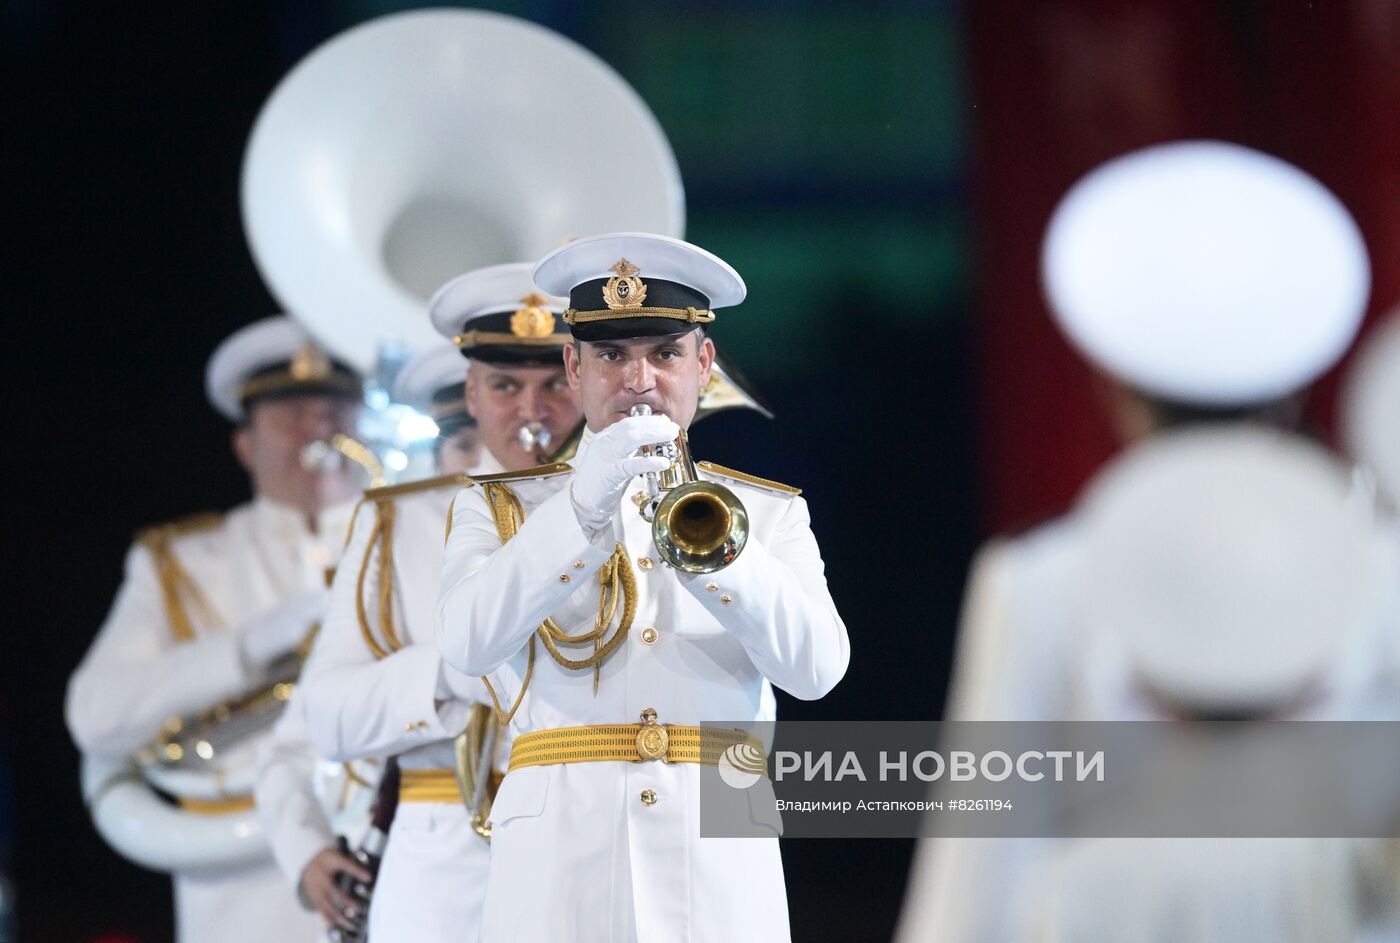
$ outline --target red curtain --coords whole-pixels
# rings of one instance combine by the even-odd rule
[[[1042,232],[1057,200],[1078,177],[1110,157],[1148,144],[1188,137],[1212,137],[1255,146],[1296,163],[1332,187],[1356,215],[1370,247],[1376,276],[1370,318],[1400,301],[1400,0],[1256,4],[1218,0],[982,0],[972,8],[971,27],[978,147],[975,155],[981,268],[977,346],[986,522],[990,531],[1018,528],[1061,510],[1116,445],[1097,401],[1090,370],[1060,338],[1045,308],[1037,277]],[[1328,377],[1313,400],[1314,420],[1330,431],[1336,377]]]

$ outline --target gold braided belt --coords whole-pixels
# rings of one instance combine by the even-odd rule
[[[665,762],[717,765],[721,756],[732,746],[747,745],[762,755],[764,751],[760,741],[744,731],[657,723],[655,710],[647,709],[640,724],[595,725],[559,728],[522,734],[514,740],[507,772],[528,767],[587,762],[640,762],[659,759]]]
[[[462,803],[463,797],[454,770],[438,768],[422,769],[400,769],[399,801],[410,803]],[[493,787],[498,787],[504,774],[493,769],[491,775]]]

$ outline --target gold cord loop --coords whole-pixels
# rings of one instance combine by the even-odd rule
[[[520,706],[533,674],[536,636],[540,639],[552,658],[561,666],[570,670],[594,670],[594,694],[597,690],[602,662],[625,641],[637,611],[637,594],[636,577],[624,547],[618,543],[612,556],[598,571],[599,603],[594,629],[575,635],[568,634],[553,619],[547,618],[530,638],[526,675],[520,691],[508,713],[504,711],[489,679],[482,677],[501,723],[508,724]],[[511,488],[501,481],[483,482],[484,494],[503,545],[517,534],[525,519],[523,506]],[[595,650],[585,658],[571,658],[559,649],[559,644],[571,645],[592,643]],[[620,599],[622,612],[611,638],[604,639],[617,614]]]

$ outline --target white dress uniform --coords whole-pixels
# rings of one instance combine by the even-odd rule
[[[339,832],[353,850],[359,846],[369,826],[369,814],[380,773],[379,757],[345,765],[334,775],[327,775],[327,767],[335,765],[319,756],[310,743],[306,725],[303,693],[295,692],[263,748],[255,793],[258,812],[278,863],[293,888],[298,888],[307,864],[318,852],[335,845]],[[428,349],[408,362],[394,381],[394,399],[432,416],[440,424],[471,422],[463,397],[468,364],[454,345],[446,344]],[[314,646],[303,673],[310,677],[319,647]],[[489,456],[481,472],[501,470]],[[427,542],[438,546],[435,532]]]
[[[1162,720],[1161,709],[1146,698],[1121,645],[1112,636],[1085,626],[1076,594],[1085,555],[1084,521],[1073,513],[1012,540],[998,540],[982,550],[971,571],[947,716],[948,720],[1021,721]],[[898,939],[902,943],[947,940],[996,942],[1046,939],[1048,919],[1088,925],[1091,915],[1079,914],[1062,900],[1050,905],[1054,916],[1047,918],[1042,894],[1090,894],[1096,886],[1084,875],[1117,871],[1114,883],[1133,883],[1127,865],[1150,867],[1172,843],[1162,841],[1152,855],[1134,859],[1121,848],[1066,853],[1067,843],[1051,839],[941,838],[919,840]],[[1346,647],[1336,655],[1323,688],[1333,694],[1299,719],[1382,718],[1393,712],[1395,692],[1400,690],[1400,661],[1377,653],[1394,652],[1400,639],[1400,620],[1373,619],[1349,635]],[[1118,913],[1136,901],[1143,934],[1150,932],[1149,897],[1120,897]],[[1390,552],[1387,538],[1377,530],[1376,558],[1383,561]],[[1101,937],[1106,940],[1166,939],[1128,934]],[[1351,850],[1328,848],[1327,855],[1351,855]],[[1166,861],[1156,876],[1171,874],[1172,862]],[[1232,858],[1221,867],[1241,867],[1245,863]],[[1393,607],[1378,600],[1378,612]],[[1072,855],[1064,864],[1057,863],[1061,854]],[[1323,897],[1320,883],[1310,892]]]
[[[204,515],[146,531],[128,554],[124,580],[103,627],[70,681],[66,709],[71,734],[83,753],[121,762],[151,743],[169,718],[191,716],[269,685],[265,672],[311,630],[324,607],[326,571],[338,561],[354,502],[323,509],[309,522],[304,511],[260,497],[223,515]],[[177,813],[127,775],[105,778],[88,797],[93,818],[120,853],[173,872],[178,940],[189,943],[247,940],[311,940],[319,919],[301,908],[279,873],[257,825],[252,794],[258,754],[269,738],[265,730],[237,741],[217,756],[211,791],[218,799],[183,797]],[[272,316],[241,329],[219,344],[206,369],[206,392],[213,406],[233,422],[243,419],[250,405],[262,399],[314,395],[359,401],[363,382],[348,366],[333,361],[289,318]],[[299,858],[314,839],[303,830],[289,829],[281,855]],[[206,816],[194,827],[183,817]]]
[[[596,693],[592,673],[566,670],[547,656],[535,659],[530,685],[511,723],[512,735],[578,725],[632,723],[649,707],[662,723],[694,725],[773,720],[769,682],[804,700],[821,697],[841,679],[849,658],[847,634],[827,589],[805,502],[791,489],[723,471],[702,473],[732,489],[748,510],[752,536],[734,564],[711,575],[683,575],[661,563],[632,497],[642,492],[635,481],[614,517],[615,534],[591,544],[576,518],[569,491],[572,470],[563,465],[558,472],[506,481],[525,511],[525,525],[504,546],[480,487],[458,497],[447,547],[438,638],[447,661],[468,674],[488,674],[503,706],[515,701],[530,669],[526,642],[548,615],[570,635],[592,629],[599,605],[598,568],[614,554],[614,535],[635,573],[637,605],[632,631],[601,667]],[[492,810],[494,841],[481,940],[668,941],[779,940],[790,935],[777,839],[699,837],[699,766],[656,761],[582,763],[521,768],[507,774]],[[578,454],[585,455],[592,439],[586,435]]]
[[[1379,943],[1396,937],[1369,935],[1368,897],[1382,891],[1381,885],[1359,886],[1358,876],[1379,874],[1374,844],[1334,839],[1267,838],[1237,839],[1153,839],[1107,838],[1075,843],[1045,873],[1044,886],[1030,892],[1042,910],[1031,939],[1048,943],[1216,943],[1220,941],[1268,941],[1272,943]]]
[[[376,881],[369,916],[369,935],[374,940],[456,941],[476,939],[489,859],[488,844],[476,831],[456,781],[454,740],[467,724],[472,706],[485,702],[487,692],[479,678],[460,676],[444,665],[434,643],[435,610],[449,507],[468,479],[451,475],[368,492],[355,524],[333,592],[330,610],[302,684],[309,734],[316,749],[331,760],[397,755],[401,778],[399,802]],[[452,343],[420,355],[406,367],[396,388],[400,399],[425,410],[448,429],[469,419],[463,394],[469,359],[501,365],[559,365],[566,336],[552,330],[563,300],[538,294],[526,263],[507,263],[477,269],[450,280],[436,292],[429,306],[430,319]],[[482,446],[482,462],[468,474],[487,475],[504,471],[498,459]]]
[[[161,556],[175,559],[208,605],[189,607],[193,637],[181,640],[172,629],[159,568],[167,565],[142,543],[128,554],[125,578],[106,623],[70,682],[66,715],[75,740],[83,751],[124,758],[150,742],[168,717],[186,715],[241,696],[258,685],[261,679],[245,665],[239,642],[240,632],[296,593],[324,586],[324,570],[336,560],[350,520],[350,504],[323,511],[313,533],[301,512],[261,498],[232,510],[220,520],[172,529]],[[270,856],[262,864],[233,872],[208,875],[174,874],[177,934],[181,941],[310,940],[317,931],[317,918],[300,907]],[[247,738],[225,759],[227,768],[251,769],[266,733]]]
[[[254,794],[258,815],[276,861],[287,880],[286,886],[294,895],[306,866],[321,851],[336,844],[336,836],[327,811],[312,788],[317,760],[306,737],[302,698],[298,690],[293,695],[263,744],[259,758],[259,769]]]
[[[371,812],[383,766],[377,758],[358,763],[333,764],[319,756],[309,742],[303,700],[299,685],[261,746],[254,795],[258,817],[290,894],[299,895],[301,878],[308,864],[319,852],[337,845],[338,837],[344,837],[351,851],[358,848],[369,828]],[[313,647],[302,673],[310,672],[317,650]],[[328,939],[324,926],[318,939]]]
[[[375,886],[369,916],[369,935],[374,940],[454,941],[475,940],[489,859],[488,845],[475,831],[451,775],[455,765],[453,740],[466,725],[471,703],[450,697],[440,678],[445,669],[433,641],[435,606],[449,506],[467,479],[455,475],[369,492],[354,525],[333,589],[330,608],[300,687],[311,742],[319,753],[335,762],[396,755],[405,782]],[[379,605],[385,590],[392,600],[391,622],[386,626]],[[501,468],[489,453],[474,474],[495,473]],[[386,575],[382,526],[391,527],[388,555],[393,570]],[[476,679],[460,678],[457,685],[476,688],[479,700],[486,699],[485,687]],[[435,775],[438,783],[416,794],[408,784]],[[365,629],[358,613],[363,604]]]
[[[1247,409],[1299,392],[1336,362],[1356,334],[1365,311],[1370,269],[1360,232],[1344,206],[1316,180],[1272,156],[1221,142],[1187,141],[1149,148],[1112,160],[1084,177],[1060,202],[1046,232],[1041,268],[1053,316],[1066,337],[1095,368],[1145,396],[1205,411]],[[1118,638],[1087,626],[1076,585],[1086,554],[1085,523],[1077,512],[1013,539],[994,541],[980,552],[971,571],[947,711],[947,720],[1028,721],[1159,719],[1161,710],[1147,700]],[[919,841],[897,940],[1005,941],[1037,938],[1045,929],[1031,888],[1040,885],[1059,847],[1045,839],[951,838]],[[1384,631],[1356,631],[1334,661],[1335,689],[1354,693],[1316,710],[1354,718],[1377,685],[1376,658]]]

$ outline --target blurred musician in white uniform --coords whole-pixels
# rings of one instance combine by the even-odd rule
[[[1338,360],[1357,333],[1369,292],[1369,264],[1359,231],[1341,203],[1317,181],[1282,161],[1245,148],[1216,142],[1181,142],[1139,151],[1103,165],[1078,183],[1057,207],[1047,233],[1042,262],[1046,290],[1059,327],[1101,376],[1115,428],[1126,443],[1142,440],[1167,429],[1288,425],[1300,415],[1300,399],[1309,384]],[[1099,657],[1104,648],[1086,645],[1083,617],[1076,609],[1071,574],[1083,563],[1084,519],[1079,509],[1018,538],[993,540],[975,558],[967,591],[947,720],[1030,720],[1125,719],[1157,715],[1155,706],[1120,660]],[[1020,940],[1029,931],[1020,902],[1044,859],[1045,840],[925,839],[918,844],[898,940]],[[1350,659],[1364,661],[1377,636],[1338,631],[1361,650]]]
[[[469,471],[482,465],[484,453],[479,425],[468,409],[465,386],[470,361],[460,348],[449,342],[427,349],[405,365],[395,382],[395,399],[413,407],[432,418],[438,430],[433,446],[434,467],[440,476]]]
[[[369,831],[369,814],[382,766],[377,756],[358,763],[337,764],[317,757],[307,738],[302,694],[293,696],[264,748],[255,793],[259,815],[279,864],[304,903],[319,912],[329,926],[353,929],[363,921],[362,903],[337,880],[342,871],[357,885],[372,881],[367,870],[337,846],[337,837],[344,837],[349,848],[362,848]],[[445,343],[427,349],[404,365],[394,383],[394,399],[430,416],[438,428],[432,449],[437,472],[450,476],[479,465],[481,452],[478,425],[467,409],[465,391],[468,361],[454,344]]]
[[[214,352],[207,371],[207,390],[214,407],[236,424],[232,449],[250,477],[254,499],[225,513],[201,515],[145,531],[127,556],[125,578],[105,624],[69,683],[66,712],[73,738],[82,751],[120,761],[150,745],[169,718],[195,715],[295,675],[297,651],[323,616],[328,596],[324,574],[337,561],[362,478],[353,465],[305,463],[307,446],[352,431],[362,398],[360,377],[322,351],[287,317],[262,320],[233,334]],[[288,891],[253,819],[251,790],[257,751],[267,732],[264,726],[211,757],[206,777],[217,797],[174,797],[187,814],[229,824],[228,846],[255,844],[250,860],[230,868],[221,864],[224,847],[194,848],[172,832],[170,854],[182,863],[174,872],[177,938],[185,943],[312,939],[317,924]],[[130,776],[113,776],[89,790],[89,808],[101,827],[109,805],[131,790]],[[234,848],[235,857],[250,859],[247,850]]]
[[[1349,454],[1374,478],[1382,500],[1400,538],[1400,306],[1391,309],[1362,340],[1357,353],[1347,371],[1341,399],[1340,420],[1341,439]]]
[[[449,506],[471,479],[459,473],[367,491],[334,586],[332,604],[301,685],[307,729],[316,749],[333,761],[397,755],[401,779],[399,802],[369,908],[369,938],[378,940],[451,941],[476,939],[489,856],[484,817],[474,815],[459,783],[457,740],[477,707],[477,716],[490,720],[486,690],[479,678],[463,676],[444,664],[433,642],[436,599]],[[571,452],[582,418],[563,368],[562,300],[537,293],[527,264],[505,264],[472,271],[446,284],[429,303],[433,324],[455,345],[412,369],[430,384],[434,366],[470,363],[466,376],[464,409],[475,419],[480,455],[469,474],[509,473]],[[434,389],[440,422],[461,408],[463,388],[460,381]],[[453,442],[443,442],[439,455],[448,463],[461,451]],[[494,791],[487,771],[483,795]]]
[[[1374,505],[1356,491],[1349,463],[1300,435],[1259,428],[1206,427],[1155,436],[1114,459],[1091,483],[1077,508],[1081,539],[1077,565],[1067,574],[1083,700],[1077,718],[1112,720],[1230,720],[1235,722],[1275,720],[1400,721],[1400,670],[1375,659],[1400,633],[1400,554],[1376,533]],[[1384,864],[1385,842],[1374,838],[1107,838],[1060,842],[1015,902],[1026,913],[1030,939],[1075,943],[1120,940],[1167,943],[1354,941],[1396,925],[1395,897]],[[1138,771],[1132,780],[1156,782],[1161,803],[1174,778],[1205,759],[1184,745],[1179,754],[1159,758],[1161,775]],[[1258,798],[1275,806],[1276,833],[1309,827],[1275,783],[1260,781]],[[1368,777],[1365,757],[1352,756],[1345,776]],[[1298,745],[1294,763],[1331,762]],[[1349,800],[1331,792],[1308,800],[1313,807]],[[1232,752],[1241,756],[1252,742],[1241,739]]]

